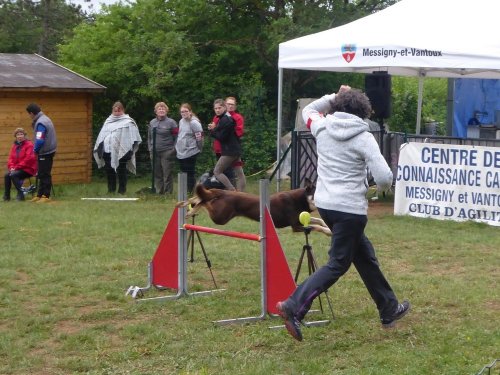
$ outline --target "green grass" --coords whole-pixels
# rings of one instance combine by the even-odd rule
[[[155,252],[172,212],[176,198],[134,194],[149,183],[145,180],[131,179],[128,197],[139,196],[141,200],[134,202],[83,201],[81,197],[107,196],[105,185],[101,180],[89,185],[56,186],[55,202],[48,204],[2,202],[0,208],[0,374],[381,374],[475,374],[485,365],[500,357],[499,299],[500,228],[474,223],[461,223],[392,216],[390,199],[371,205],[367,233],[374,244],[383,270],[399,298],[411,299],[413,310],[392,330],[381,330],[375,307],[355,270],[350,270],[330,291],[335,317],[328,326],[303,328],[304,342],[297,343],[283,330],[270,330],[270,326],[282,323],[274,317],[254,323],[220,327],[213,324],[214,320],[258,315],[260,311],[259,248],[257,243],[201,233],[218,285],[228,290],[216,294],[158,302],[136,302],[124,293],[130,285],[146,286],[147,264]],[[189,289],[195,291],[215,288],[198,245],[194,263],[189,263]],[[305,240],[303,235],[282,228],[278,233],[293,274]],[[313,232],[309,240],[320,266],[326,261],[329,238]],[[224,229],[258,233],[258,224],[245,219],[234,219]],[[197,224],[213,226],[205,213],[197,217]],[[310,319],[330,318],[326,312],[313,315]],[[257,193],[258,184],[253,180],[248,188]],[[154,290],[147,297],[169,294]]]

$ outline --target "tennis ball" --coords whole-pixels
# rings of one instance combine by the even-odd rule
[[[309,212],[304,211],[302,212],[301,212],[299,216],[299,220],[302,225],[306,227],[309,226],[311,217]]]

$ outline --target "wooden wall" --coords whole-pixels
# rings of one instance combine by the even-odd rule
[[[3,173],[0,182],[3,186],[3,175],[7,169],[8,154],[14,140],[13,131],[18,127],[22,127],[27,131],[29,140],[33,138],[33,131],[30,117],[26,111],[26,106],[33,102],[37,103],[45,114],[51,118],[56,129],[58,144],[52,172],[54,184],[75,183],[91,183],[92,171],[92,94],[83,92],[46,92],[0,91],[0,169]]]

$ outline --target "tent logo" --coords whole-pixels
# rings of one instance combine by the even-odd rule
[[[341,49],[342,55],[346,62],[349,63],[354,59],[356,53],[356,49],[357,49],[355,44],[345,44],[341,46]]]

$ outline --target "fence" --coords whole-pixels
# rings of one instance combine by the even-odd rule
[[[399,132],[392,132],[374,131],[372,133],[377,141],[382,154],[393,172],[395,178],[397,174],[397,168],[399,157],[399,152],[401,145],[408,142],[431,143],[479,146],[496,147],[500,147],[500,139],[466,138],[461,138],[441,136],[407,134]],[[293,131],[292,136],[291,167],[291,188],[294,189],[304,186],[306,178],[314,182],[317,180],[317,160],[316,143],[314,138],[309,131]]]

